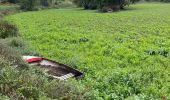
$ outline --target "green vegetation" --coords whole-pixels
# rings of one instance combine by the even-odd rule
[[[1,5],[0,7],[0,11],[5,10],[9,10],[16,9],[16,6],[12,5],[14,6],[10,5]]]
[[[91,98],[88,93],[88,89],[85,89],[84,86],[78,83],[74,80],[69,80],[68,82],[62,81],[53,80],[48,77],[45,73],[44,71],[37,67],[32,67],[26,64],[22,59],[22,55],[28,54],[32,55],[36,54],[33,52],[29,52],[31,51],[29,47],[26,44],[19,36],[18,34],[19,34],[18,30],[15,25],[12,25],[11,23],[1,20],[0,21],[0,96],[1,100],[40,100],[61,99],[67,99],[80,100],[88,98]],[[7,9],[5,10],[5,6],[3,6],[4,7],[3,11],[9,10]]]
[[[89,97],[96,97],[92,99],[120,99],[124,100],[125,98],[130,100],[137,99],[153,100],[162,98],[163,97],[170,98],[170,67],[169,69],[170,62],[169,49],[170,41],[169,37],[170,29],[170,4],[152,3],[148,4],[138,4],[129,7],[127,11],[112,13],[96,13],[96,11],[86,11],[78,9],[54,9],[35,12],[27,12],[14,15],[7,17],[7,20],[14,23],[18,26],[23,37],[25,39],[31,44],[31,47],[45,57],[71,65],[85,73],[85,78],[77,82],[84,86],[90,90],[85,94],[92,95]]]
[[[29,11],[36,10],[44,8],[58,8],[65,7],[74,6],[74,4],[75,4],[81,7],[81,6],[85,8],[83,9],[99,9],[106,12],[111,10],[116,11],[122,9],[124,9],[124,7],[130,5],[128,4],[134,3],[140,0],[19,0],[19,4],[21,9]]]
[[[9,37],[13,37],[18,35],[18,30],[15,26],[10,24],[7,22],[1,21],[0,24],[0,38],[4,38],[2,39]]]
[[[1,18],[7,15],[16,13],[17,11],[18,13],[18,6],[16,5],[11,5],[13,4],[9,5],[0,5],[0,21],[1,19]]]
[[[19,0],[19,4],[21,8],[21,9],[29,11],[42,9],[49,8],[62,8],[65,7],[63,8],[68,7],[73,7],[74,5],[71,0]]]
[[[15,3],[19,0],[1,0],[1,2],[5,3],[10,2],[11,3]]]
[[[85,10],[86,9],[98,9],[96,8],[107,11],[107,10],[111,11],[109,10],[114,10],[114,11],[122,9],[124,9],[124,7],[129,5],[130,4],[141,0],[74,0],[75,3],[79,6],[83,6]]]

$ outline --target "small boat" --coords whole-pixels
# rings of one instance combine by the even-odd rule
[[[75,69],[68,66],[69,65],[62,64],[58,62],[44,58],[40,57],[32,56],[23,56],[23,59],[28,63],[33,66],[39,66],[39,67],[44,69],[48,74],[51,77],[55,79],[64,80],[66,80],[70,78],[75,77],[77,79],[81,78],[83,77],[83,73]]]

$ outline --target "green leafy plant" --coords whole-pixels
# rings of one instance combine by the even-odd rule
[[[72,98],[83,94],[83,98],[91,100],[95,100],[106,99],[106,100],[113,99],[123,100],[128,99],[130,100],[137,99],[151,100],[162,99],[162,97],[170,98],[170,87],[169,74],[170,56],[168,55],[170,51],[169,47],[170,43],[169,35],[170,31],[170,23],[169,19],[170,13],[170,4],[160,3],[144,3],[140,4],[132,5],[127,10],[120,12],[106,14],[100,13],[96,13],[96,11],[91,11],[76,9],[53,9],[35,12],[29,12],[12,15],[6,18],[6,20],[10,21],[17,25],[22,34],[22,37],[30,43],[32,48],[42,56],[67,64],[76,68],[85,73],[85,77],[83,79],[76,82],[76,86],[81,88],[85,86],[85,92],[77,93],[73,92],[78,88],[73,89],[69,86],[61,82],[58,86],[54,81],[45,85],[43,89],[48,96],[52,98],[56,98],[56,96],[61,96],[58,92],[49,92],[60,90],[59,93],[66,93],[61,97]],[[39,83],[43,85],[44,81]],[[49,87],[50,86],[55,86],[55,88]],[[66,94],[71,90],[70,94]]]

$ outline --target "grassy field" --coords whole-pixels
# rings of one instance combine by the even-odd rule
[[[112,13],[99,13],[95,11],[87,11],[79,9],[54,9],[35,12],[28,12],[12,15],[6,18],[9,22],[10,21],[18,26],[23,37],[25,39],[30,43],[32,48],[39,52],[43,56],[72,66],[84,72],[85,76],[82,80],[78,81],[90,89],[90,93],[98,99],[146,99],[151,100],[160,99],[163,97],[170,98],[170,58],[169,54],[170,50],[170,4],[150,3],[146,4],[138,4],[130,6],[128,10]]]

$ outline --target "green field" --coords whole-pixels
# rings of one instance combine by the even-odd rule
[[[165,96],[165,97],[170,98],[170,55],[169,57],[170,49],[170,4],[152,3],[144,4],[131,5],[128,9],[120,12],[110,13],[99,13],[94,10],[94,11],[78,9],[55,9],[32,12],[21,13],[9,16],[6,19],[17,25],[22,33],[22,37],[28,41],[33,49],[41,55],[48,58],[67,64],[84,72],[85,76],[82,80],[77,81],[89,88],[90,93],[98,99],[125,99],[123,98],[132,99],[146,99],[151,100],[160,99]]]

